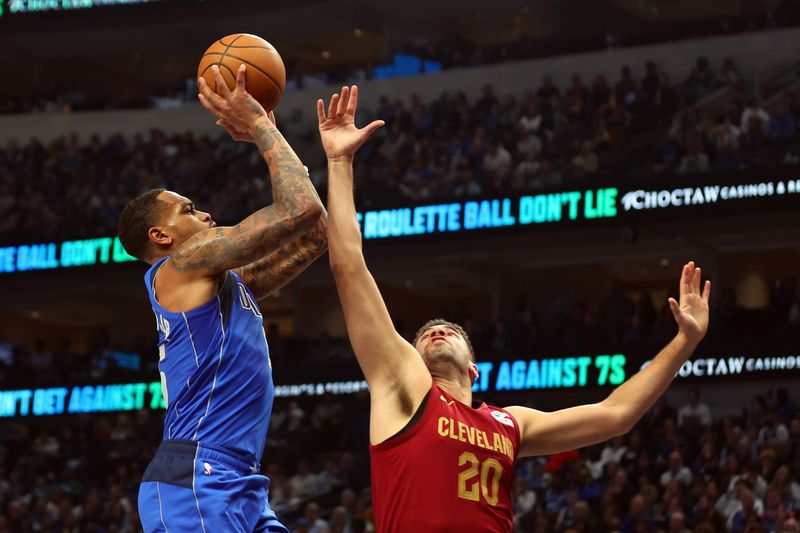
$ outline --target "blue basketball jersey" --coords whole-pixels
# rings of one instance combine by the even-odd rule
[[[229,270],[217,296],[207,303],[191,311],[174,313],[159,306],[154,289],[154,280],[166,257],[151,266],[144,277],[158,329],[159,368],[163,392],[167,403],[163,439],[190,440],[226,448],[255,464],[260,462],[266,439],[274,392],[268,346],[263,326],[263,319],[252,294],[239,276]]]

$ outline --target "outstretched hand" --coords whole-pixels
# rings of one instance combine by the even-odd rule
[[[317,104],[317,110],[320,135],[328,160],[351,159],[360,146],[378,129],[384,125],[384,121],[377,120],[360,129],[355,126],[355,116],[358,99],[358,87],[354,84],[351,88],[343,87],[340,94],[332,95],[326,116],[323,99],[318,99]]]
[[[673,298],[668,300],[672,313],[679,327],[680,333],[684,335],[690,342],[697,343],[704,337],[708,327],[709,319],[709,301],[711,290],[711,282],[706,280],[701,293],[701,285],[702,273],[700,268],[695,266],[695,262],[691,261],[683,267],[680,283],[680,303]]]

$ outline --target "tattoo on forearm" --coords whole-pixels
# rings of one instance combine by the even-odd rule
[[[232,228],[219,228],[213,232],[205,232],[189,239],[172,256],[173,267],[179,271],[200,270],[220,271],[253,261],[298,236],[316,222],[306,216],[314,205],[323,208],[303,166],[286,141],[272,125],[260,123],[254,134],[254,139],[269,167],[274,203],[254,213]],[[296,252],[287,254],[289,258],[300,258],[300,247]]]
[[[255,143],[262,154],[266,151],[272,149],[276,140],[275,132],[269,125],[261,123],[257,128],[254,134]]]
[[[276,251],[269,254],[265,257],[237,270],[237,272],[258,299],[265,297],[288,283],[320,256],[324,253],[327,247],[327,223],[324,216],[308,233],[296,241],[288,243]]]

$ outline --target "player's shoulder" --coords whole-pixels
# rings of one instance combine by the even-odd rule
[[[502,424],[511,428],[517,428],[518,426],[516,420],[512,414],[504,408],[486,404],[484,404],[480,407],[485,410],[493,419]]]

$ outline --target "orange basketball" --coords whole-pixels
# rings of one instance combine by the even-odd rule
[[[207,49],[200,62],[198,69],[198,77],[203,77],[211,89],[216,91],[216,82],[211,69],[212,65],[218,65],[222,76],[231,90],[235,88],[236,73],[242,63],[247,64],[246,77],[246,90],[269,111],[273,110],[280,100],[285,87],[286,77],[285,67],[277,50],[265,40],[257,36],[249,34],[232,34],[218,40]]]

